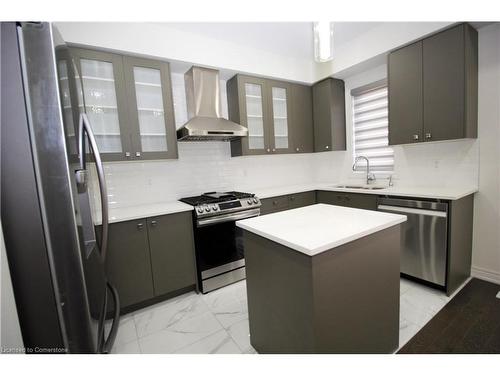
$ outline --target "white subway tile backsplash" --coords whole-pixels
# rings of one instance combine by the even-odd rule
[[[230,144],[226,142],[180,142],[178,146],[179,150],[179,159],[175,160],[105,163],[105,170],[110,206],[121,207],[176,200],[180,198],[205,192],[236,190],[249,191],[280,186],[307,184],[313,182],[336,182],[363,178],[364,174],[352,174],[352,157],[349,152],[329,152],[310,154],[272,155],[238,157],[232,158],[230,154]],[[402,185],[424,186],[477,185],[478,177],[478,160],[479,144],[477,140],[463,140],[458,141],[395,147],[395,184]],[[97,191],[95,169],[90,174],[94,182],[93,191]],[[93,199],[96,207],[100,204],[98,199]]]

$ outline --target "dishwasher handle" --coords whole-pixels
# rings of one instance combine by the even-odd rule
[[[424,209],[404,207],[384,205],[378,205],[378,211],[388,211],[401,213],[414,214],[428,216],[442,217],[447,218],[447,212],[445,211],[430,210]]]

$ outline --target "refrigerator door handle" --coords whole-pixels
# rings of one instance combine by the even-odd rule
[[[85,133],[89,140],[90,145],[95,161],[100,192],[102,224],[101,257],[105,263],[107,249],[108,237],[108,198],[103,165],[95,137],[86,113],[81,113],[79,120],[79,139],[78,146],[79,150],[80,170],[77,171],[76,178],[79,194],[86,194],[88,200],[88,172],[86,167]],[[92,219],[90,215],[83,215],[87,218],[82,217],[82,225],[85,232],[92,231],[95,240],[95,236]]]
[[[103,338],[101,352],[106,354],[111,352],[117,333],[119,327],[120,319],[120,305],[119,296],[117,291],[115,287],[108,281],[107,286],[111,293],[114,305],[114,314],[111,326],[110,331],[107,338]],[[103,333],[104,336],[104,330]]]

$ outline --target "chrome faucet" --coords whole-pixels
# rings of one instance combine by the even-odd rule
[[[352,168],[353,171],[356,171],[356,169],[358,161],[362,159],[366,161],[366,183],[367,185],[376,180],[376,178],[374,174],[370,172],[369,160],[367,157],[363,156],[359,156],[355,158]]]

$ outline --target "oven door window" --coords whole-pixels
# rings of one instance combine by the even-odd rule
[[[243,233],[242,229],[237,227],[235,221],[230,221],[196,228],[196,232],[195,237],[199,271],[203,271],[244,258],[243,239]]]

